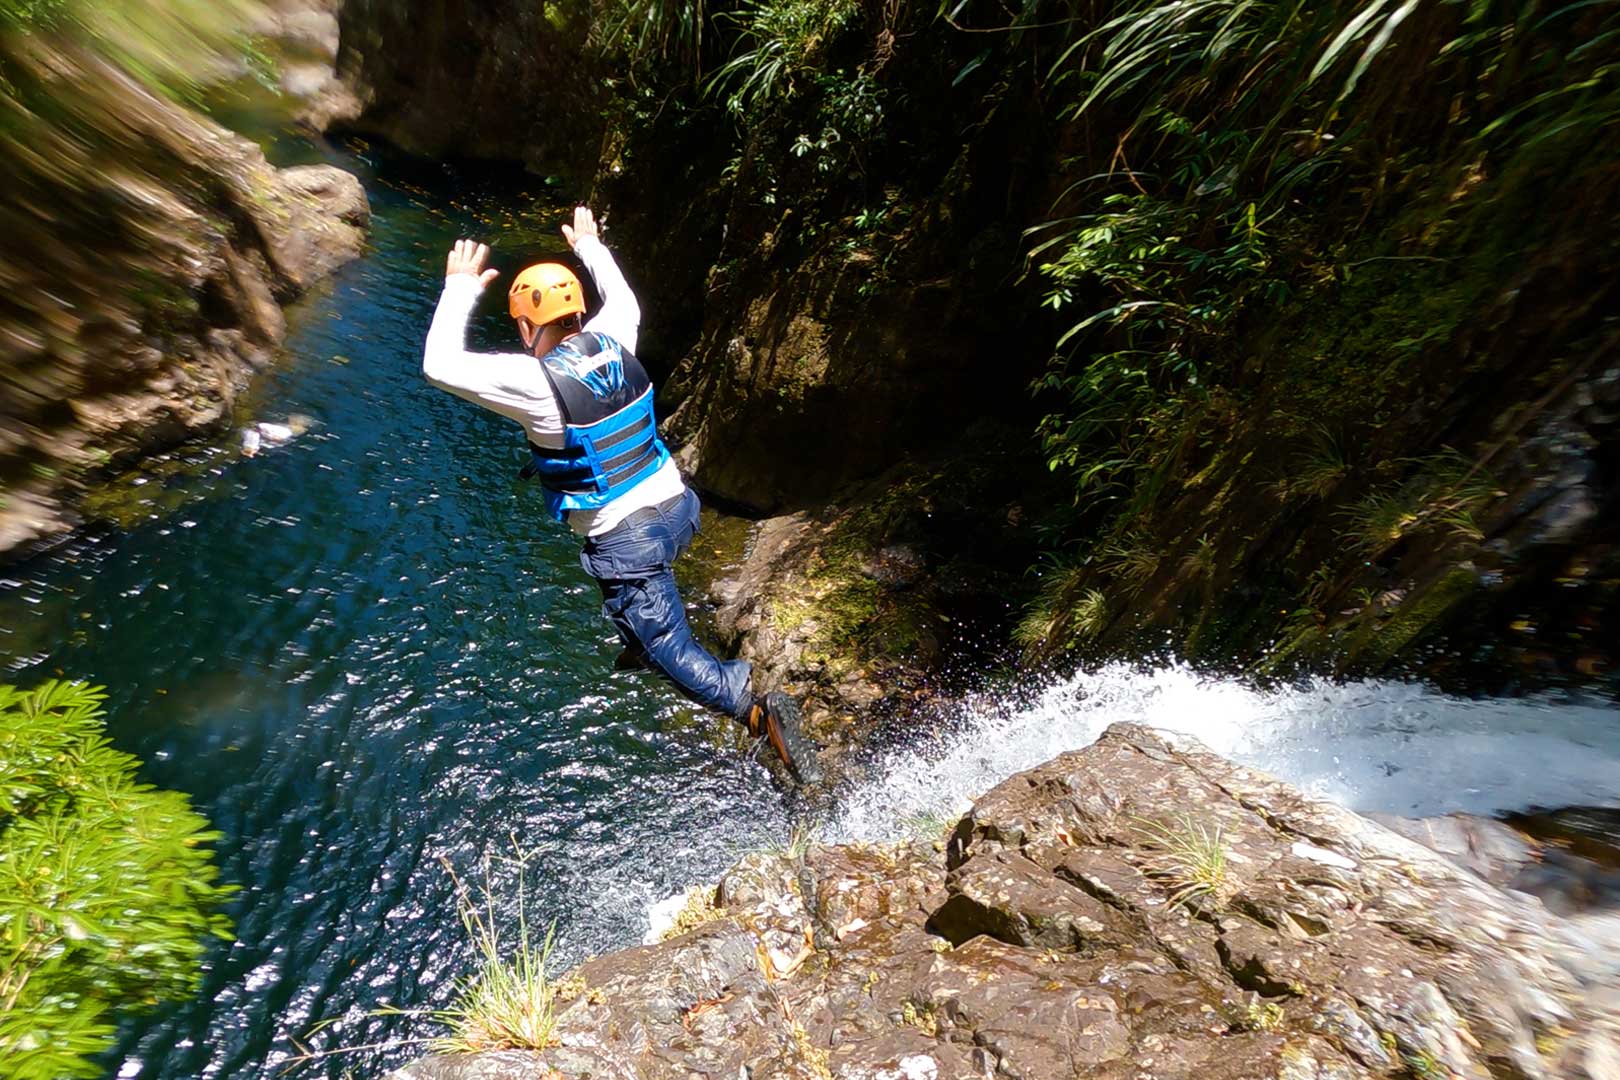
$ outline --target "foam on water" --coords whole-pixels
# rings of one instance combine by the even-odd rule
[[[1620,711],[1611,706],[1530,699],[1462,699],[1415,684],[1390,681],[1331,682],[1319,679],[1294,687],[1259,689],[1230,677],[1203,675],[1182,664],[1148,667],[1115,662],[1051,685],[1031,705],[979,705],[946,725],[929,744],[899,747],[874,769],[873,777],[844,798],[827,832],[829,839],[877,839],[894,836],[919,816],[953,816],[997,782],[1065,751],[1088,746],[1113,722],[1137,723],[1196,738],[1214,751],[1353,809],[1422,816],[1457,811],[1491,813],[1543,806],[1620,803]]]

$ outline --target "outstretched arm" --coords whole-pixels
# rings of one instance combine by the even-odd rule
[[[586,326],[587,330],[599,331],[613,338],[633,354],[637,344],[640,316],[639,304],[609,251],[599,238],[598,228],[591,210],[587,207],[580,206],[575,209],[573,226],[562,225],[562,233],[593,278],[602,301],[602,307]]]
[[[539,401],[550,401],[545,389],[535,384],[541,376],[533,359],[522,354],[487,354],[468,351],[465,346],[466,324],[485,287],[498,276],[498,270],[484,269],[488,256],[488,246],[468,240],[458,240],[447,258],[445,285],[424,347],[423,375],[435,386],[531,427],[545,424]]]

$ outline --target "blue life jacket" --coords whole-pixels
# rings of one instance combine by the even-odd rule
[[[595,510],[621,496],[655,473],[669,458],[669,452],[657,434],[652,383],[640,362],[613,339],[598,332],[584,332],[567,338],[538,361],[557,399],[564,426],[564,447],[542,447],[530,441],[531,461],[519,474],[524,478],[539,476],[548,512],[561,521],[569,510]]]

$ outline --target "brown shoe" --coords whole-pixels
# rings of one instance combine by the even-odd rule
[[[796,701],[785,693],[771,692],[762,699],[756,698],[746,717],[747,727],[753,736],[766,738],[789,771],[800,784],[818,784],[822,777],[815,755],[816,746],[803,734],[801,711]]]

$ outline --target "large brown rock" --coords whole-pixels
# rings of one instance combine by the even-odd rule
[[[939,855],[928,843],[823,847],[750,856],[719,884],[713,922],[666,942],[597,958],[580,969],[585,988],[561,1010],[557,1046],[533,1054],[430,1058],[396,1074],[396,1080],[513,1080],[520,1078],[836,1077],[840,1080],[921,1080],[1088,1077],[1116,1080],[1350,1080],[1355,1077],[1612,1078],[1620,1003],[1613,966],[1591,956],[1590,927],[1573,930],[1530,899],[1497,889],[1439,855],[1354,814],[1148,729],[1116,725],[1094,745],[1012,778],[980,798]]]
[[[152,92],[102,60],[36,38],[27,50],[13,41],[15,100],[75,114],[80,129],[72,133],[19,114],[5,131],[28,133],[27,145],[7,143],[0,171],[13,195],[0,210],[0,507],[0,559],[72,528],[81,481],[228,423],[236,397],[286,333],[280,306],[360,252],[370,209],[358,179],[330,165],[275,169],[256,144]]]
[[[604,71],[583,46],[591,29],[591,7],[580,0],[560,0],[547,4],[445,0],[431,4],[404,4],[391,0],[345,0],[338,14],[341,29],[337,68],[342,87],[336,112],[314,118],[383,137],[405,149],[426,155],[520,160],[542,175],[588,176],[595,165],[602,138],[603,79],[623,76],[623,71]]]
[[[1032,479],[1023,458],[1011,450],[988,448],[977,454],[899,466],[821,510],[765,519],[752,528],[744,552],[707,583],[720,651],[751,661],[755,688],[784,689],[802,701],[812,735],[836,756],[874,729],[874,719],[925,713],[956,690],[947,673],[952,669],[982,669],[1020,597],[1031,587],[1022,570],[1037,544],[1025,506],[1043,498],[1045,470]],[[1000,498],[996,512],[984,512],[983,505]],[[1006,484],[1018,488],[1016,500],[1001,489]]]

